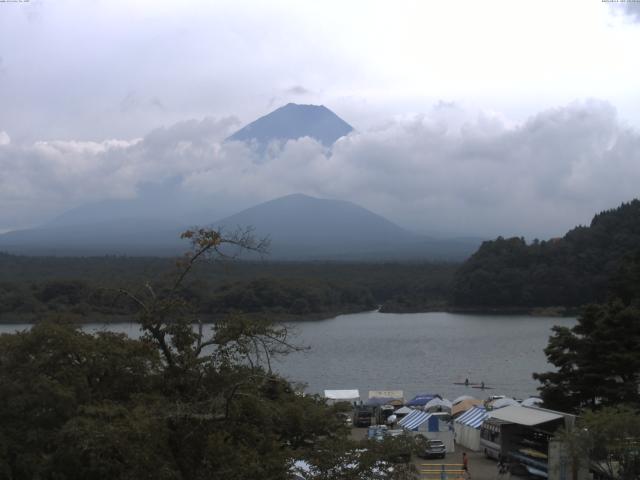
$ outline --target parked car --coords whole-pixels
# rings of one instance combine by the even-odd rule
[[[444,459],[446,455],[446,448],[444,444],[441,440],[427,440],[425,447],[419,452],[419,456],[426,459],[433,458],[439,458]]]
[[[352,415],[350,412],[340,412],[338,413],[337,414],[337,418],[342,421],[345,425],[350,426],[353,424]]]

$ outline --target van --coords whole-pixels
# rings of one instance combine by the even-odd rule
[[[353,423],[355,427],[369,427],[372,423],[372,419],[373,415],[371,411],[367,409],[356,409],[354,413]]]

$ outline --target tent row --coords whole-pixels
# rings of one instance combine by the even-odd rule
[[[483,406],[491,410],[511,406],[533,406],[541,404],[542,400],[533,396],[520,402],[512,398],[500,396],[483,401],[467,395],[463,395],[452,401],[444,398],[437,394],[420,393],[405,403],[403,390],[370,390],[368,394],[368,399],[364,403],[369,406],[391,405],[395,407],[406,406],[432,412],[449,412],[454,418],[475,406]],[[346,389],[342,390],[324,390],[324,397],[331,403],[341,402],[358,403],[363,403],[358,389]]]

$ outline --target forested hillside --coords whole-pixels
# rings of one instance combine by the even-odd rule
[[[640,248],[640,201],[636,199],[617,208],[597,214],[589,226],[576,227],[561,238],[527,244],[523,238],[501,238],[483,243],[478,251],[460,267],[455,276],[452,291],[453,304],[457,307],[482,307],[491,308],[514,307],[540,307],[557,306],[574,307],[603,300],[608,296],[609,282],[623,264],[625,258]]]
[[[276,315],[279,319],[324,318],[339,314],[373,309],[380,304],[387,311],[432,309],[445,303],[457,264],[435,263],[416,263],[280,262],[253,262],[231,261],[204,263],[196,268],[182,288],[182,293],[196,311],[204,316],[238,312]],[[118,288],[137,288],[149,281],[158,289],[162,289],[169,272],[173,272],[175,260],[165,258],[123,257],[31,257],[0,254],[0,321],[39,321],[49,314],[76,314],[79,319],[112,317],[129,316],[134,310],[134,305],[118,293]]]

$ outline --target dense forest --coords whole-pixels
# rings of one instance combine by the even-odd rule
[[[476,253],[462,265],[456,273],[452,288],[452,303],[457,307],[477,307],[492,308],[519,307],[524,308],[557,306],[574,307],[605,300],[609,294],[609,283],[624,263],[626,258],[640,248],[640,200],[634,200],[617,208],[596,215],[589,226],[580,226],[568,232],[564,237],[545,241],[534,240],[530,245],[522,238],[499,238],[493,241],[484,242]]]
[[[280,319],[325,318],[336,314],[370,310],[381,304],[384,311],[411,311],[441,307],[446,303],[451,281],[457,265],[445,263],[415,263],[265,262],[229,260],[203,263],[196,268],[182,287],[182,294],[197,312],[206,317],[240,311],[257,314],[265,313]],[[175,259],[134,257],[31,257],[0,254],[0,320],[5,322],[20,321],[37,321],[48,315],[74,314],[81,318],[118,319],[132,314],[136,306],[119,292],[121,288],[138,289],[148,281],[161,291],[175,269]]]

